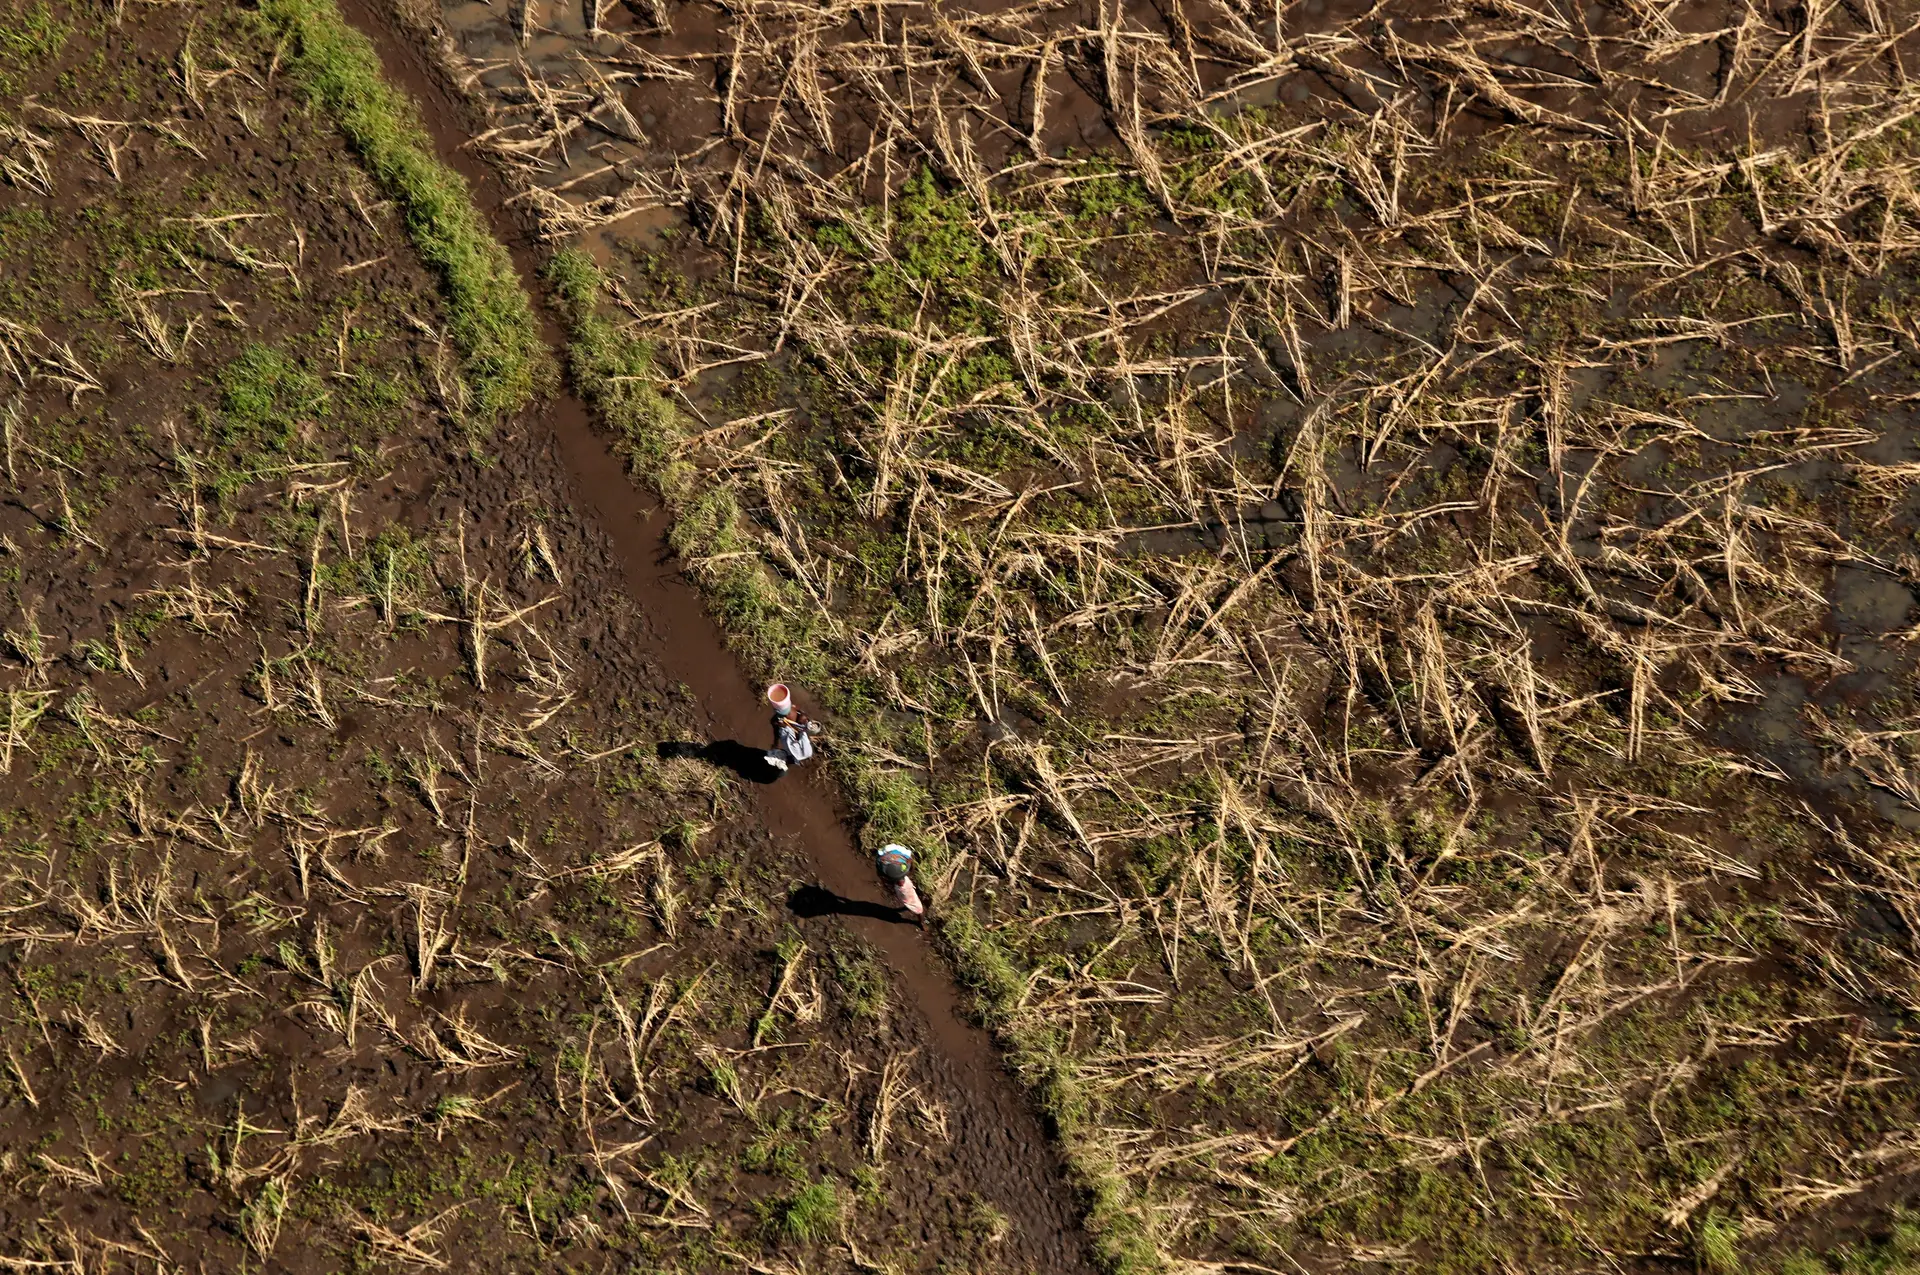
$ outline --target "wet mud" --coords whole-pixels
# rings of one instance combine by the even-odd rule
[[[563,440],[538,416],[469,432],[434,281],[409,249],[400,217],[299,97],[245,7],[214,4],[75,13],[63,52],[30,66],[0,41],[0,73],[41,90],[9,139],[0,197],[1,711],[7,736],[0,777],[0,1265],[57,1270],[341,1270],[377,1265],[501,1272],[680,1260],[666,1236],[705,1248],[707,1264],[779,1266],[797,1255],[778,1213],[806,1181],[837,1182],[850,1230],[824,1235],[799,1261],[855,1246],[899,1269],[1035,1272],[1083,1268],[1074,1204],[1043,1133],[915,932],[897,923],[814,772],[763,785],[748,763],[766,721],[666,554],[646,511],[576,409]],[[679,1009],[638,1051],[621,1048],[618,1019]],[[872,1142],[882,1075],[903,1105],[882,1155]]]
[[[975,906],[1029,942],[1035,967],[1118,954],[1125,985],[1089,975],[1055,991],[1084,1036],[1179,1048],[1325,1027],[1328,1005],[1372,1005],[1366,1057],[1402,1056],[1471,1095],[1483,1073],[1554,1087],[1558,1028],[1550,1059],[1504,1025],[1591,976],[1587,1022],[1644,973],[1637,956],[1582,964],[1594,935],[1667,891],[1662,933],[1699,937],[1702,975],[1650,994],[1634,1030],[1662,1035],[1666,1078],[1596,1062],[1601,1088],[1636,1106],[1719,1047],[1686,1036],[1711,1000],[1737,989],[1798,1005],[1821,982],[1824,922],[1718,947],[1726,914],[1792,897],[1835,908],[1847,952],[1898,953],[1901,928],[1875,894],[1832,884],[1849,835],[1872,840],[1877,815],[1911,828],[1913,713],[1912,331],[1890,318],[1870,352],[1859,317],[1912,304],[1911,227],[1864,184],[1844,207],[1786,176],[1910,171],[1907,146],[1835,151],[1834,119],[1899,113],[1914,32],[1868,8],[1174,4],[1002,9],[778,11],[773,5],[413,6],[482,114],[476,149],[525,187],[516,203],[552,241],[582,244],[640,300],[626,306],[678,389],[715,420],[789,411],[786,456],[876,455],[885,363],[848,336],[859,325],[959,360],[958,330],[993,342],[1005,399],[1123,423],[1098,443],[1158,473],[1208,469],[1211,489],[1170,493],[1143,482],[1138,519],[1053,510],[1048,531],[1094,525],[1055,568],[1110,548],[1153,587],[1109,596],[1119,623],[1060,619],[1054,647],[1112,641],[1123,655],[1079,680],[1056,679],[1039,639],[1057,596],[1009,559],[968,580],[1035,606],[886,674],[991,671],[927,717],[959,723],[936,777],[979,776],[1013,814],[953,838],[979,857]],[[1134,1179],[1167,1215],[1205,1198],[1181,1252],[1228,1259],[1238,1239],[1272,1264],[1343,1270],[1385,1254],[1418,1265],[1449,1244],[1468,1268],[1539,1261],[1481,1249],[1485,1190],[1504,1195],[1533,1172],[1468,1149],[1499,1143],[1515,1116],[1493,1081],[1483,1095],[1486,1143],[1429,1123],[1436,1174],[1473,1197],[1442,1244],[1426,1199],[1399,1213],[1406,1178],[1385,1170],[1369,1185],[1353,1141],[1294,1157],[1295,1144],[1343,1122],[1361,1083],[1345,1044],[1315,1044],[1284,1110],[1255,1083],[1220,1108],[1119,1079],[1111,1114],[1155,1149]],[[1152,796],[1201,788],[1236,758],[1256,775],[1289,906],[1226,902],[1153,875],[1109,920],[1081,914],[1121,873],[1233,858],[1227,808],[1155,822],[1150,841],[1131,813],[1089,834],[1065,806],[1098,807],[1116,765]],[[984,415],[932,411],[923,461],[926,498],[979,543],[1031,509],[1025,491],[1104,473],[1096,456],[974,451]],[[933,173],[938,206],[982,213],[973,229],[987,265],[941,295],[940,262],[891,310],[870,298],[916,238],[864,242],[872,205]],[[1033,273],[1010,224],[1073,228],[1092,280],[1078,291]],[[1175,656],[1206,651],[1236,669],[1226,711],[1189,716],[1158,697],[1183,685]],[[1601,1181],[1624,1147],[1671,1149],[1666,1128],[1623,1123],[1581,1148],[1592,1215],[1625,1197]],[[898,540],[904,495],[863,524],[823,517],[807,528],[823,555]],[[1455,1017],[1431,1043],[1389,1027],[1407,989],[1453,988]],[[1168,940],[1165,884],[1227,951],[1196,973]],[[1383,974],[1395,916],[1423,894],[1445,959],[1418,940]],[[1604,1218],[1634,1248],[1683,1264],[1691,1240]],[[1138,180],[1121,212],[1071,194],[1119,170]],[[1192,618],[1199,598],[1244,608],[1213,646]],[[1418,814],[1411,837],[1349,821],[1376,804]],[[1213,1180],[1186,1157],[1217,1135],[1241,1160]],[[1130,352],[1098,367],[1061,356],[1120,330]],[[1715,1056],[1728,1070],[1785,1058],[1804,1038]],[[1289,940],[1346,947],[1350,965],[1312,971]],[[1836,999],[1843,1017],[1889,1022],[1858,982]],[[1342,1230],[1391,1213],[1393,1246],[1365,1247]],[[1034,744],[1074,758],[1072,776],[1047,776],[1020,751]],[[876,628],[895,600],[855,598],[848,611]],[[1689,1172],[1634,1169],[1669,1199]],[[1911,1057],[1889,1066],[1895,1107],[1909,1100]],[[1045,354],[1065,388],[1007,366]],[[763,531],[780,525],[748,483],[743,500]],[[1774,1186],[1722,1202],[1765,1215]],[[1656,763],[1651,739],[1684,747],[1684,767]],[[844,906],[834,897],[795,896],[795,912]],[[1128,322],[1187,288],[1185,308]],[[1496,854],[1461,851],[1488,822]],[[984,320],[968,291],[1011,303]],[[1328,927],[1321,907],[1338,897],[1345,917]],[[1261,569],[1280,587],[1243,595]]]
[[[821,766],[802,766],[770,783],[754,773],[750,796],[775,841],[800,855],[818,874],[817,886],[841,901],[831,908],[795,907],[798,916],[839,915],[854,933],[883,953],[898,978],[902,997],[927,1023],[932,1073],[954,1108],[955,1165],[1006,1202],[1012,1225],[1005,1257],[1039,1271],[1090,1271],[1075,1201],[1059,1156],[1037,1115],[1004,1066],[989,1034],[967,1019],[951,974],[915,928],[892,924],[877,877],[848,831],[844,807]],[[526,429],[529,442],[549,437],[566,468],[574,511],[600,532],[626,592],[647,619],[644,658],[692,691],[711,742],[703,751],[711,761],[726,755],[736,769],[751,769],[744,742],[772,734],[760,688],[748,682],[667,546],[668,516],[659,503],[633,485],[579,397],[563,392],[545,405]],[[524,220],[512,214],[500,179],[467,148],[468,110],[374,0],[345,0],[341,10],[376,43],[390,77],[414,95],[443,157],[465,175],[536,296],[538,251]],[[562,349],[558,325],[548,316],[548,339]],[[804,689],[795,698],[807,708]]]

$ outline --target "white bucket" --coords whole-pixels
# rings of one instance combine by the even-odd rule
[[[785,684],[777,683],[768,687],[766,694],[769,702],[777,712],[784,714],[791,710],[792,704],[789,688]]]

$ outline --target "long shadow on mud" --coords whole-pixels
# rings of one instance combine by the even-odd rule
[[[914,924],[899,908],[880,903],[847,898],[818,885],[797,887],[788,897],[787,904],[790,911],[799,917],[812,918],[828,915],[869,918],[901,924]]]
[[[782,775],[765,761],[765,750],[752,747],[736,740],[725,740],[702,743],[691,741],[668,741],[658,744],[657,753],[661,759],[692,758],[705,761],[732,771],[742,779],[759,784],[771,784]]]

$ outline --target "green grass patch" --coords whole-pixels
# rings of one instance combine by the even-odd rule
[[[256,343],[250,344],[220,372],[221,408],[229,441],[239,446],[289,452],[301,423],[325,414],[328,395],[321,379],[277,349]]]
[[[68,26],[57,18],[54,9],[43,0],[24,7],[10,7],[0,14],[0,58],[11,67],[26,69],[56,56],[64,49],[69,32]]]
[[[605,283],[604,275],[585,253],[569,248],[556,254],[544,272],[569,335],[568,362],[574,385],[616,430],[637,472],[677,506],[691,495],[692,469],[680,455],[683,432],[676,410],[653,385],[653,363],[645,344],[624,337],[597,308]]]
[[[1739,1275],[1742,1267],[1738,1245],[1740,1230],[1738,1223],[1717,1210],[1710,1210],[1700,1220],[1695,1237],[1695,1249],[1700,1268],[1710,1275]]]
[[[832,1182],[818,1182],[775,1202],[770,1212],[769,1221],[778,1234],[798,1242],[815,1242],[830,1238],[835,1234],[841,1215],[841,1202],[838,1190]]]
[[[519,410],[550,386],[554,371],[531,305],[506,250],[491,234],[463,178],[437,159],[412,103],[385,82],[377,55],[370,42],[347,25],[332,0],[264,0],[259,13],[272,32],[288,42],[288,65],[312,103],[334,120],[383,191],[401,206],[410,238],[423,260],[441,277],[446,293],[449,329],[463,361],[463,378],[472,395],[468,418],[483,428]]]
[[[1853,1244],[1839,1246],[1822,1253],[1799,1251],[1788,1254],[1777,1268],[1779,1275],[1920,1275],[1920,1214],[1901,1206],[1895,1210],[1890,1229],[1886,1234],[1870,1237]]]

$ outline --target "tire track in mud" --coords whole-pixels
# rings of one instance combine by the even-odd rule
[[[967,1021],[951,973],[914,928],[865,916],[844,916],[841,921],[885,956],[908,1012],[920,1017],[934,1054],[926,1060],[953,1112],[951,1151],[958,1168],[1011,1207],[1004,1255],[1012,1261],[1049,1274],[1094,1271],[1077,1203],[1061,1155],[986,1031]],[[537,445],[547,433],[569,478],[577,516],[604,534],[631,595],[652,622],[645,653],[664,673],[686,684],[706,718],[710,738],[757,744],[771,733],[758,686],[749,681],[666,543],[669,516],[660,503],[630,480],[577,394],[564,388],[538,410],[520,445]],[[440,157],[467,179],[482,213],[511,252],[528,292],[538,300],[538,250],[527,228],[507,205],[512,192],[496,172],[464,148],[472,109],[446,82],[439,67],[399,30],[380,0],[338,0],[344,17],[374,43],[389,80],[412,95]],[[745,785],[769,832],[796,845],[824,887],[849,900],[880,902],[881,887],[848,829],[848,810],[822,768],[808,766],[771,785]],[[547,343],[559,355],[565,339],[553,314],[539,307]]]

